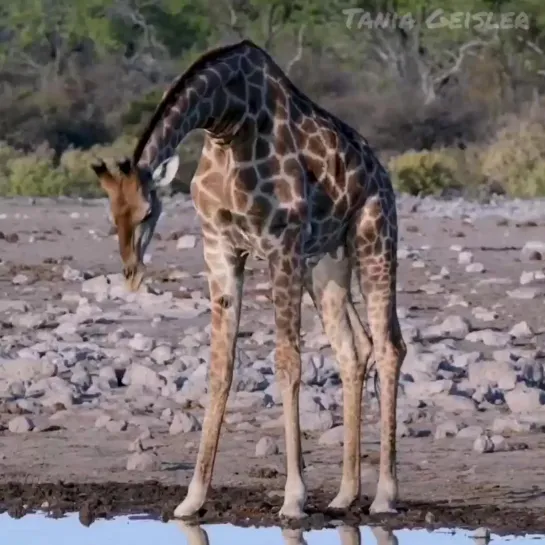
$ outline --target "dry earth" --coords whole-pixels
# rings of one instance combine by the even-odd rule
[[[119,285],[119,257],[102,202],[0,201],[0,326],[0,435],[0,506],[17,516],[29,508],[48,507],[53,514],[78,509],[83,521],[120,512],[146,512],[167,517],[184,495],[195,460],[206,393],[206,364],[209,342],[207,290],[198,225],[190,200],[181,196],[168,201],[150,252],[152,279],[144,294],[127,296]],[[485,205],[404,198],[399,199],[400,226],[399,311],[409,349],[400,386],[398,459],[402,512],[387,524],[486,525],[497,531],[545,531],[545,448],[544,311],[545,207],[543,202],[501,202]],[[285,478],[281,410],[273,372],[274,326],[264,263],[250,262],[247,273],[237,369],[215,471],[214,490],[201,519],[274,524]],[[342,398],[339,377],[315,312],[306,300],[304,311],[304,386],[301,400],[306,478],[310,492],[308,525],[321,526],[335,518],[360,523],[370,520],[366,512],[376,486],[379,442],[377,403],[370,380],[364,407],[361,504],[341,516],[323,511],[340,482]]]

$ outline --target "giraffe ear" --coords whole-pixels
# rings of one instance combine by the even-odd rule
[[[130,159],[129,158],[125,158],[122,160],[117,162],[117,165],[120,171],[126,176],[128,176],[132,171],[132,163]]]
[[[156,187],[165,187],[171,183],[176,175],[178,171],[180,161],[179,159],[179,155],[175,154],[170,158],[166,160],[157,167],[152,174],[152,179]]]
[[[116,192],[119,188],[117,181],[112,175],[103,160],[99,160],[98,162],[91,164],[91,168],[94,172],[98,178],[102,187],[106,192],[110,196]]]

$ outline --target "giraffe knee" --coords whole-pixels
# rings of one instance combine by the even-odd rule
[[[288,345],[281,345],[276,347],[275,365],[276,369],[275,372],[279,385],[283,388],[287,387],[294,388],[299,388],[301,381],[301,364],[300,353],[294,346]]]

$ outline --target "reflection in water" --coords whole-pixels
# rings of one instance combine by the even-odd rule
[[[305,531],[281,529],[277,527],[239,527],[228,524],[213,524],[200,526],[190,522],[174,521],[166,523],[143,516],[119,516],[112,519],[97,519],[89,526],[82,525],[76,512],[59,519],[50,518],[42,513],[32,513],[16,519],[3,512],[0,516],[0,544],[51,545],[93,545],[114,543],[118,545],[326,545],[487,545],[486,532],[440,529],[431,532],[426,529],[404,529],[391,531],[383,527],[373,526],[350,527],[345,525],[330,529]],[[501,537],[492,533],[490,545],[545,545],[545,535],[510,536]]]
[[[178,526],[184,534],[187,541],[187,545],[211,545],[207,532],[202,526],[194,523],[189,523],[178,520],[171,521]],[[343,525],[338,527],[337,530],[339,536],[338,545],[362,545],[362,539],[360,527],[355,527]],[[368,527],[375,537],[377,545],[398,545],[398,540],[392,531],[378,526]],[[283,545],[309,545],[304,537],[304,533],[302,529],[281,529]]]

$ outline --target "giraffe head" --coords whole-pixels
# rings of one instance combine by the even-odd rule
[[[157,194],[157,188],[166,186],[171,183],[177,172],[179,165],[179,156],[175,154],[161,164],[151,173],[147,170],[134,165],[130,159],[125,159],[117,163],[119,173],[112,173],[103,161],[91,165],[109,199],[111,216],[117,230],[120,254],[123,264],[123,272],[128,290],[137,291],[141,285],[144,275],[144,268],[143,257],[152,237],[162,209],[161,202]]]

